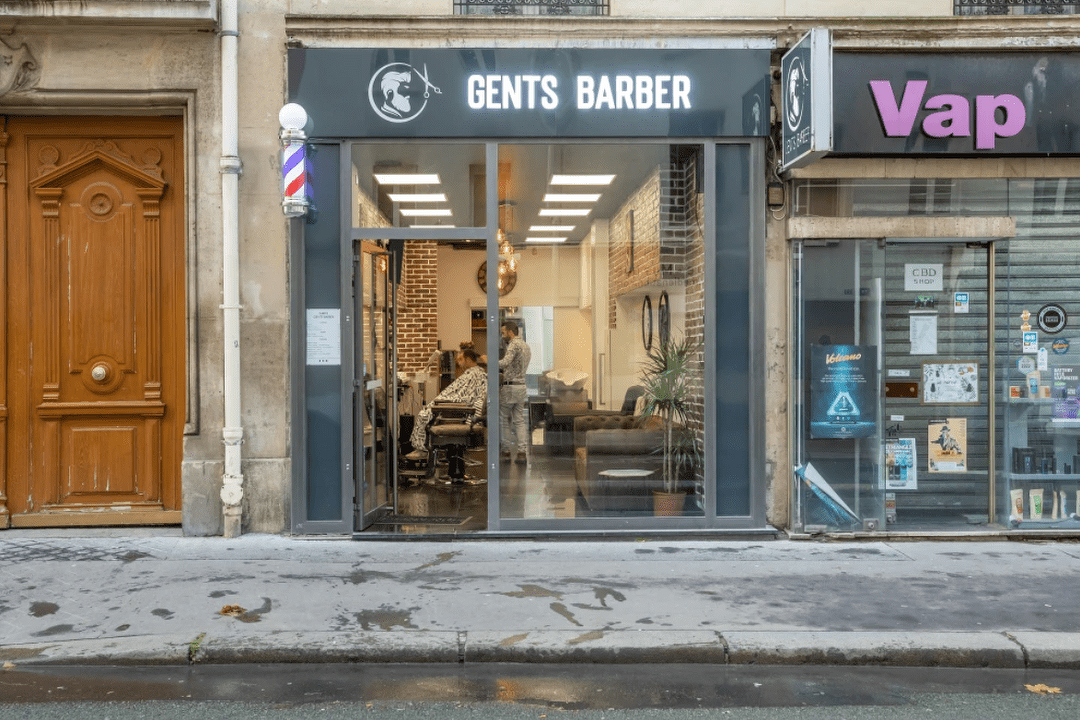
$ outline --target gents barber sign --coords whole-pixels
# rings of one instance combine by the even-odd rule
[[[832,137],[832,99],[831,95],[832,63],[831,37],[827,29],[815,28],[810,31],[783,56],[781,63],[782,135],[782,169],[786,170],[806,164],[830,150]]]
[[[289,99],[305,107],[314,125],[311,136],[336,137],[697,137],[765,135],[767,108],[747,102],[747,98],[768,98],[769,49],[653,50],[526,49],[300,49],[289,50]]]
[[[836,154],[1080,154],[1080,53],[940,54],[836,54],[833,59],[835,104],[834,149]]]

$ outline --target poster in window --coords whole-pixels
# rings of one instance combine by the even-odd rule
[[[938,319],[936,314],[914,315],[909,315],[909,331],[910,355],[937,355],[937,350]]]
[[[917,460],[915,438],[890,438],[885,443],[886,490],[917,490]]]
[[[876,433],[877,393],[877,346],[835,345],[811,345],[811,367],[812,377],[810,418],[811,438],[863,438],[872,436]]]
[[[953,417],[942,420],[929,420],[928,425],[928,471],[932,473],[949,473],[966,472],[967,439],[966,418]]]
[[[974,362],[954,362],[952,363],[923,363],[923,404],[978,404],[978,364]]]

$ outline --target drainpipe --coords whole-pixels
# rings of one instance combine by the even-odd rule
[[[221,48],[221,137],[222,153],[220,163],[222,183],[223,304],[223,339],[224,351],[223,378],[224,418],[222,431],[224,447],[224,470],[221,498],[223,503],[224,537],[233,539],[241,534],[242,521],[243,477],[241,470],[241,446],[243,439],[240,404],[240,356],[239,235],[239,176],[242,170],[238,149],[238,15],[237,0],[222,0],[220,28]]]

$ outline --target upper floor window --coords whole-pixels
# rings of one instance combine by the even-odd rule
[[[1079,14],[1080,1],[1068,0],[953,0],[955,15],[1068,15]]]
[[[454,13],[460,15],[533,15],[562,16],[574,15],[605,16],[610,14],[609,0],[454,0]]]

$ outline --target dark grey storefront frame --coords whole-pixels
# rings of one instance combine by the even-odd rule
[[[748,104],[768,95],[756,91],[742,95],[741,136],[737,126],[716,127],[714,136],[693,136],[670,127],[670,134],[642,133],[629,138],[613,134],[510,136],[414,137],[415,141],[485,143],[487,223],[484,227],[440,230],[352,227],[351,149],[358,142],[403,143],[409,138],[323,137],[312,141],[310,159],[315,211],[310,219],[291,222],[292,400],[293,425],[292,442],[293,476],[292,531],[301,534],[346,534],[356,531],[355,479],[365,468],[353,468],[353,397],[355,370],[355,318],[351,318],[354,244],[357,240],[486,239],[488,266],[497,264],[497,171],[499,143],[536,144],[666,143],[695,144],[704,146],[705,242],[705,514],[699,517],[531,519],[499,518],[499,463],[489,464],[488,527],[486,534],[553,534],[766,529],[765,513],[764,360],[765,127],[746,125],[747,110],[767,117],[767,106]],[[307,310],[336,306],[340,314],[340,366],[306,365]],[[498,405],[492,402],[489,412],[489,457],[498,457]],[[497,324],[499,298],[493,286],[486,293],[488,330]],[[488,355],[498,356],[498,333],[488,331]],[[497,377],[489,377],[489,397],[498,398]],[[739,279],[718,289],[718,277]]]
[[[488,533],[597,533],[651,531],[745,530],[765,527],[764,392],[764,141],[757,139],[679,139],[680,143],[701,145],[704,149],[705,239],[705,289],[705,345],[704,389],[706,421],[705,515],[673,518],[626,518],[522,519],[499,517],[499,463],[488,464]],[[351,148],[358,142],[399,143],[391,140],[348,140],[320,143],[312,154],[319,173],[335,169],[341,192],[316,194],[316,222],[292,221],[293,343],[293,416],[298,419],[293,436],[294,475],[292,531],[301,534],[346,534],[360,530],[354,526],[354,476],[363,476],[365,468],[352,468],[354,434],[352,397],[355,368],[355,320],[347,312],[352,306],[352,267],[354,242],[367,239],[410,240],[485,239],[489,265],[497,264],[497,221],[483,227],[438,230],[401,228],[352,228]],[[336,256],[337,300],[341,309],[341,368],[313,368],[305,364],[306,313],[313,283],[323,295],[328,285],[308,275],[313,251],[325,274],[331,253]],[[307,390],[316,385],[324,396],[330,386],[337,386],[340,432],[329,438],[310,418],[327,400],[312,402]],[[744,216],[724,205],[717,188],[724,181],[746,191]],[[722,263],[744,263],[746,273],[730,290],[717,287]],[[497,172],[486,172],[486,218],[498,218]],[[498,405],[489,402],[489,457],[498,457]],[[471,139],[458,142],[485,142],[486,167],[497,167],[500,141]],[[489,328],[497,326],[499,295],[489,287],[486,314]],[[328,504],[339,507],[338,517],[311,517],[311,511]],[[498,333],[488,332],[488,355],[498,355]],[[608,144],[609,139],[561,141],[565,145]],[[620,143],[653,144],[670,139],[634,138]],[[489,397],[498,398],[497,376],[489,376]],[[745,462],[731,460],[731,447],[744,449]],[[338,235],[336,253],[327,252],[329,236]],[[724,513],[717,505],[734,500],[734,506]],[[745,346],[737,340],[739,327],[745,330]],[[731,337],[746,353],[731,350]],[[731,156],[728,163],[717,162],[720,155]],[[532,144],[551,144],[550,140],[534,140]],[[730,442],[718,439],[722,431]],[[721,221],[718,208],[726,207]],[[745,412],[732,412],[745,404]],[[719,246],[725,237],[733,242]],[[727,352],[721,364],[721,347]]]

